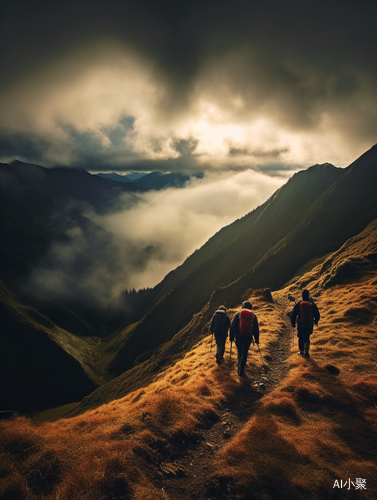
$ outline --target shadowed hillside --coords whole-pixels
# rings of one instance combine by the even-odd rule
[[[142,500],[197,500],[204,497],[212,500],[236,498],[242,500],[311,500],[344,498],[374,500],[377,486],[376,437],[377,378],[375,372],[377,312],[376,284],[377,280],[377,219],[316,266],[292,279],[286,287],[271,293],[267,290],[240,290],[236,282],[215,292],[210,302],[175,339],[170,342],[170,357],[174,352],[173,344],[191,338],[194,345],[165,369],[161,365],[151,377],[149,384],[131,390],[125,386],[123,394],[109,394],[114,386],[110,385],[98,397],[84,400],[82,410],[93,408],[75,417],[53,421],[60,414],[79,410],[68,407],[36,416],[39,423],[20,417],[0,424],[0,459],[3,472],[0,493],[3,498],[25,498],[105,500],[111,498]],[[251,346],[245,378],[237,377],[234,349],[232,356],[227,342],[225,361],[220,367],[215,362],[207,327],[213,305],[227,302],[227,297],[236,306],[228,311],[232,317],[246,297],[252,301],[260,324],[260,349],[264,358]],[[287,315],[294,305],[288,301],[288,296],[300,297],[303,288],[309,289],[321,312],[321,319],[311,338],[311,359],[297,356],[297,343]],[[167,344],[160,351],[160,362],[169,348]]]

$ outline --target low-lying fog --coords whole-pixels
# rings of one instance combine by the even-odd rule
[[[79,227],[71,227],[66,233],[65,241],[52,243],[42,265],[32,272],[30,284],[41,292],[57,299],[64,297],[82,299],[86,293],[106,302],[117,298],[123,290],[140,289],[153,287],[219,230],[263,203],[287,180],[282,177],[273,177],[250,170],[239,172],[227,172],[207,174],[201,179],[193,178],[182,188],[172,188],[138,194],[140,201],[130,207],[129,199],[126,195],[123,203],[116,203],[119,211],[103,216],[88,211],[85,215],[106,231],[96,227],[84,230]],[[117,237],[112,237],[109,231]]]

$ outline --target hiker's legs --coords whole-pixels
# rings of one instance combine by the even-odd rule
[[[298,332],[299,343],[299,347],[300,353],[308,357],[309,356],[310,336],[310,332],[307,332],[309,331],[303,329],[299,329]]]
[[[223,358],[225,351],[226,337],[224,336],[223,335],[220,339],[219,349],[219,353],[221,357],[222,358]]]
[[[239,340],[237,345],[238,351],[238,372],[239,374],[243,374],[246,365],[249,347],[250,347],[250,339],[248,338],[244,338],[246,339]]]
[[[304,352],[304,348],[303,335],[299,333],[298,336],[298,344],[300,353],[303,353]]]
[[[217,363],[221,363],[222,360],[224,355],[225,349],[225,347],[226,337],[220,336],[221,335],[217,336],[216,337],[217,351],[216,355],[216,359]]]
[[[303,339],[304,343],[304,353],[305,357],[309,357],[310,339],[310,333],[307,333],[304,337]]]

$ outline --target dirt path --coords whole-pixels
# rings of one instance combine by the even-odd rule
[[[225,402],[217,408],[215,412],[209,414],[204,428],[198,430],[198,440],[188,445],[184,452],[169,457],[166,461],[161,463],[159,474],[161,487],[169,500],[204,500],[210,498],[211,485],[209,480],[211,461],[218,450],[240,431],[256,410],[259,401],[267,394],[277,387],[288,373],[287,360],[293,349],[292,330],[286,312],[290,307],[288,303],[274,303],[281,311],[281,317],[286,318],[286,324],[275,350],[276,355],[268,361],[268,368],[254,365],[250,362],[246,367],[246,376],[242,378],[239,392],[234,400]],[[237,373],[235,345],[233,345],[232,361],[230,367],[231,376],[238,377]],[[225,362],[229,367],[229,351],[225,357]],[[250,347],[255,350],[254,356],[260,356],[256,347]]]

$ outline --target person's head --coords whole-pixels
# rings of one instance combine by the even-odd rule
[[[242,309],[248,309],[252,310],[252,304],[248,301],[246,301],[242,303]]]
[[[217,309],[220,310],[222,310],[226,312],[226,307],[225,306],[221,306]]]
[[[307,290],[303,290],[302,295],[302,299],[305,301],[309,300],[309,291]]]

